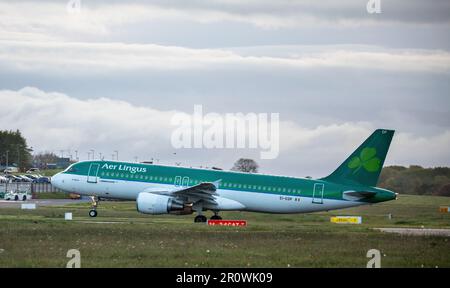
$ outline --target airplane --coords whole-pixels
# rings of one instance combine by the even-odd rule
[[[137,211],[147,214],[172,214],[183,215],[197,213],[194,222],[207,222],[207,218],[202,212],[209,210],[213,212],[212,220],[221,220],[220,211],[246,211],[270,213],[305,213],[345,208],[394,200],[398,196],[394,192],[376,187],[388,150],[394,134],[393,130],[378,129],[360,146],[329,176],[318,179],[290,177],[207,169],[102,160],[77,162],[51,178],[51,182],[55,187],[70,193],[91,196],[92,204],[89,216],[96,217],[99,197],[136,201]]]

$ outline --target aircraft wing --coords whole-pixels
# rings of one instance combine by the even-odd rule
[[[187,198],[190,203],[190,201],[194,202],[203,201],[210,204],[216,205],[217,203],[214,197],[218,195],[216,192],[218,186],[221,180],[214,182],[203,182],[193,186],[185,187],[171,191],[171,195],[176,196],[182,198]]]
[[[185,187],[180,187],[173,190],[167,191],[156,190],[150,189],[145,190],[145,192],[164,195],[171,196],[183,199],[186,202],[190,202],[195,203],[199,201],[202,201],[208,204],[217,205],[217,203],[214,196],[219,196],[216,192],[217,189],[221,180],[214,182],[203,182],[193,186]]]

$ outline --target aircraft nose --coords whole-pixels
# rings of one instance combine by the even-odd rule
[[[51,180],[51,184],[57,188],[61,188],[60,187],[61,180],[60,173],[58,173],[52,176],[50,182]]]

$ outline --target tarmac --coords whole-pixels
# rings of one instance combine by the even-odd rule
[[[415,228],[374,228],[374,229],[382,232],[391,233],[395,233],[403,235],[414,236],[439,236],[450,237],[450,229],[437,229]]]
[[[4,200],[0,200],[0,208],[20,208],[22,203],[23,204],[36,204],[37,207],[42,206],[63,206],[68,204],[79,203],[90,202],[90,200],[88,199],[80,199],[76,200],[68,199],[32,199],[30,200],[24,201]]]

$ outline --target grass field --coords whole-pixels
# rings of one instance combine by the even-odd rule
[[[69,193],[59,192],[38,192],[40,193],[36,193],[35,198],[36,199],[69,199]]]
[[[239,228],[210,226],[193,223],[193,216],[150,216],[136,213],[134,202],[101,202],[99,209],[99,216],[94,219],[87,217],[88,204],[74,204],[63,207],[41,207],[29,211],[10,208],[0,208],[0,267],[64,267],[69,259],[65,257],[68,249],[80,249],[82,267],[365,267],[368,260],[365,255],[369,249],[379,249],[382,255],[381,267],[450,267],[450,237],[405,236],[374,231],[374,227],[403,227],[450,228],[450,214],[438,213],[439,205],[450,205],[450,198],[425,196],[400,196],[400,200],[369,206],[312,214],[284,215],[232,212],[221,214],[227,219],[248,219],[248,226]],[[363,225],[350,225],[329,223],[329,217],[336,215],[363,215]],[[73,212],[74,221],[64,221],[64,212]],[[394,216],[391,220],[386,216],[390,213]]]

